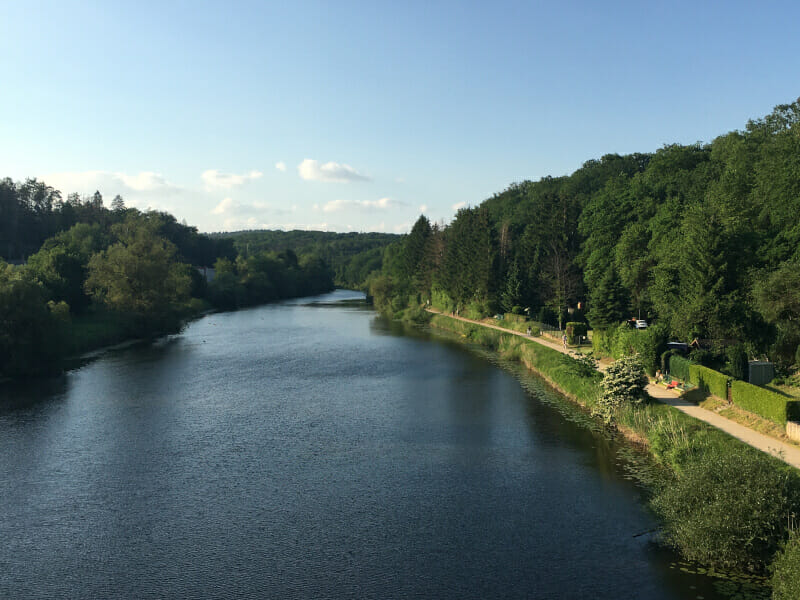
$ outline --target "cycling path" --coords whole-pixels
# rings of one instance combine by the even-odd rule
[[[780,459],[796,468],[800,469],[800,448],[760,433],[687,401],[682,398],[675,392],[650,383],[647,387],[648,394],[657,401],[671,406],[692,417],[705,422],[721,430],[751,446]],[[578,356],[575,352],[568,348],[564,348],[563,344],[540,337],[535,337],[499,326],[446,313],[427,307],[428,312],[480,326],[497,330],[507,334],[516,335],[531,341],[571,356]]]

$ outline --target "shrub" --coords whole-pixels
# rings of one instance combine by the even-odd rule
[[[692,363],[685,358],[677,355],[670,356],[669,365],[669,372],[672,377],[688,381],[690,380],[690,367]]]
[[[594,353],[599,356],[611,356],[611,343],[613,340],[613,330],[606,330],[594,329],[592,333],[592,348]]]
[[[723,374],[703,366],[693,364],[689,366],[689,380],[704,391],[723,399],[727,399],[727,393],[729,377]]]
[[[617,411],[624,404],[639,404],[647,397],[645,391],[648,381],[643,368],[640,357],[636,355],[621,357],[606,369],[601,383],[602,393],[592,412],[603,419],[606,424],[613,422]]]
[[[624,323],[613,330],[613,339],[610,344],[612,350],[611,355],[616,359],[626,355],[638,354],[646,371],[652,375],[659,366],[660,353],[666,348],[666,330],[663,325],[659,324],[654,325],[645,330],[633,329]]]
[[[504,313],[504,320],[513,323],[524,323],[526,320],[526,316],[514,313]]]
[[[746,352],[741,345],[735,345],[729,347],[726,351],[726,368],[728,372],[733,378],[746,381],[748,377],[748,357]]]
[[[691,351],[689,355],[689,358],[693,363],[701,365],[708,365],[712,362],[713,358],[713,354],[709,351],[697,348]]]
[[[787,420],[798,417],[798,401],[792,399],[772,391],[742,381],[734,380],[731,385],[733,403],[749,411],[780,424],[785,425]]]
[[[669,372],[670,356],[676,352],[673,350],[667,350],[661,354],[660,363],[660,367],[661,371],[665,374],[665,373]]]
[[[658,490],[651,501],[654,509],[664,519],[664,533],[666,541],[678,549],[688,559],[724,568],[760,570],[767,564],[786,536],[786,518],[800,499],[797,476],[782,468],[776,468],[774,460],[750,448],[739,448],[722,451],[712,451],[699,455],[687,464],[681,476]]]
[[[794,531],[782,550],[776,556],[772,565],[772,577],[771,582],[773,590],[773,600],[797,600],[800,596],[800,532]]]
[[[573,344],[578,343],[581,336],[585,336],[588,332],[588,328],[586,324],[581,322],[568,322],[566,325],[566,333],[569,344]]]

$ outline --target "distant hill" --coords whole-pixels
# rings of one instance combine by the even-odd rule
[[[244,231],[210,234],[211,237],[232,239],[235,247],[239,254],[246,256],[264,251],[284,252],[289,249],[299,256],[313,254],[323,259],[333,270],[336,284],[344,287],[361,288],[369,274],[382,268],[383,251],[385,247],[401,239],[402,235],[382,233],[359,233],[355,232],[341,233],[318,231],[295,230],[291,231],[273,230],[249,230]]]

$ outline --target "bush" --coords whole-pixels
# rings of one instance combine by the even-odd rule
[[[621,357],[606,369],[601,383],[602,393],[592,412],[603,419],[606,424],[610,424],[615,418],[617,410],[625,404],[640,404],[647,396],[645,390],[648,383],[640,357],[636,355]]]
[[[646,371],[652,375],[659,366],[660,353],[666,348],[666,330],[663,325],[659,324],[654,325],[645,330],[634,329],[623,323],[611,332],[613,337],[610,343],[612,356],[617,359],[627,355],[638,354]]]
[[[798,478],[787,469],[776,467],[775,460],[749,448],[738,448],[725,451],[713,451],[699,455],[685,466],[683,474],[656,492],[651,504],[664,521],[664,534],[667,542],[679,550],[688,559],[724,568],[760,570],[768,563],[786,535],[786,518],[800,500]]]
[[[703,366],[693,364],[689,366],[689,380],[704,391],[723,399],[727,399],[727,394],[729,377],[723,374]]]
[[[800,532],[794,531],[782,550],[776,556],[772,565],[772,577],[771,582],[773,590],[773,600],[797,600],[800,596]]]
[[[673,350],[667,350],[661,354],[660,363],[660,368],[663,374],[669,373],[670,356],[676,352]]]
[[[749,411],[780,424],[785,425],[787,421],[798,416],[798,401],[784,396],[770,390],[753,385],[743,381],[734,380],[731,385],[733,403]]]
[[[514,313],[505,313],[503,319],[511,323],[524,323],[526,320],[526,316]]]
[[[676,355],[670,356],[669,365],[669,372],[672,377],[686,381],[690,381],[690,367],[692,363],[684,357]]]
[[[726,368],[728,372],[733,378],[746,381],[748,377],[748,357],[746,352],[741,345],[735,345],[729,347],[726,351]]]
[[[613,339],[612,331],[606,330],[594,329],[592,332],[592,348],[595,355],[602,356],[611,356],[611,343]]]
[[[580,337],[588,334],[588,328],[586,324],[581,322],[568,322],[566,325],[566,333],[569,345],[579,343]]]
[[[538,322],[543,323],[554,326],[558,325],[558,316],[555,311],[547,307],[541,307],[537,316]]]
[[[696,348],[690,352],[689,357],[690,361],[696,364],[707,366],[710,365],[714,358],[712,353],[706,350]]]

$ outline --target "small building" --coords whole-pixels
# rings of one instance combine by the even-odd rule
[[[774,368],[774,364],[768,361],[748,361],[748,382],[754,385],[764,385],[773,380],[775,375]]]
[[[669,350],[676,350],[684,354],[688,354],[689,350],[689,344],[682,342],[667,342],[667,346]]]

